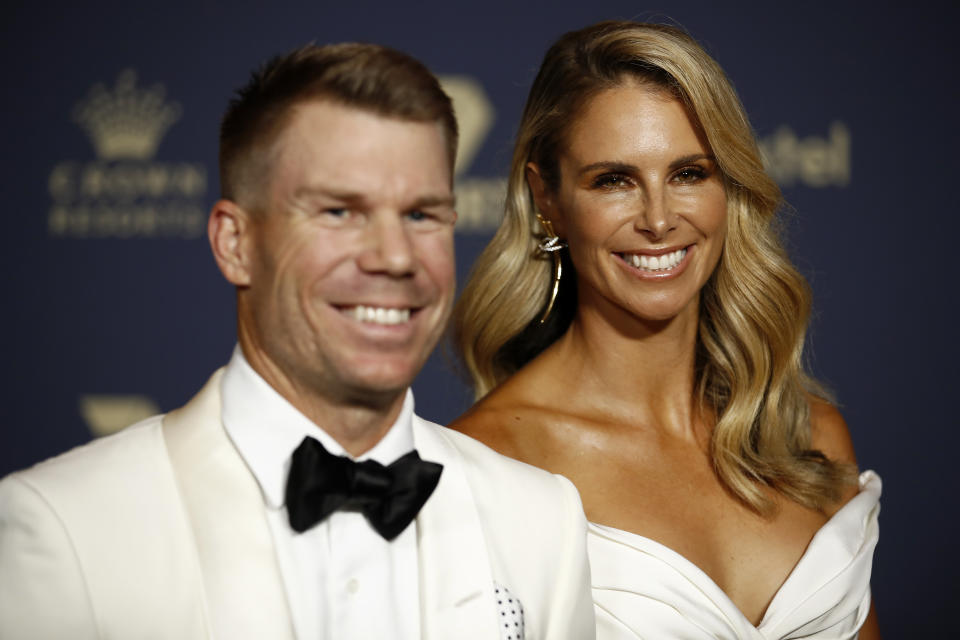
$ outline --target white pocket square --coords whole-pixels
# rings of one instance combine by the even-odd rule
[[[524,640],[524,614],[523,607],[519,599],[511,594],[509,590],[502,585],[494,583],[495,595],[501,640]]]

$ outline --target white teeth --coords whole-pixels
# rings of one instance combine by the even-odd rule
[[[410,308],[405,308],[401,309],[395,308],[371,307],[359,305],[350,310],[351,315],[358,321],[386,325],[394,325],[403,323],[408,321],[410,317]]]
[[[662,271],[671,269],[675,267],[682,261],[686,254],[687,249],[680,249],[670,253],[657,256],[650,256],[634,254],[627,254],[624,256],[630,264],[636,268],[648,271]]]

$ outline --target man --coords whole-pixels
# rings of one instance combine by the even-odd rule
[[[263,67],[230,105],[221,132],[221,185],[224,196],[212,209],[208,229],[215,262],[237,290],[239,346],[230,362],[184,407],[6,478],[0,485],[0,637],[7,638],[538,638],[589,638],[594,634],[585,553],[585,523],[577,494],[568,481],[497,455],[473,440],[415,417],[409,386],[444,328],[454,293],[452,169],[457,129],[449,100],[426,68],[403,54],[376,46],[347,44],[300,49]]]

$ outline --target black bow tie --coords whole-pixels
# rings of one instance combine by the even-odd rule
[[[315,439],[306,436],[293,454],[286,489],[286,503],[290,525],[297,532],[306,531],[337,510],[360,511],[380,535],[388,541],[400,534],[416,516],[435,488],[441,475],[442,465],[421,460],[417,452],[413,450],[386,467],[373,460],[356,462],[346,457],[331,454]]]

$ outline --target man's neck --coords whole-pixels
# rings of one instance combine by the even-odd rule
[[[406,391],[396,392],[387,404],[379,403],[373,404],[347,399],[332,403],[328,397],[317,397],[308,393],[300,393],[293,397],[277,389],[298,410],[337,441],[350,456],[357,457],[368,451],[380,442],[397,420],[402,410]]]
[[[388,432],[399,416],[404,404],[406,389],[375,392],[364,389],[330,389],[318,383],[312,384],[289,374],[256,349],[241,349],[246,361],[259,376],[296,409],[340,444],[349,455],[357,457],[373,448]]]

